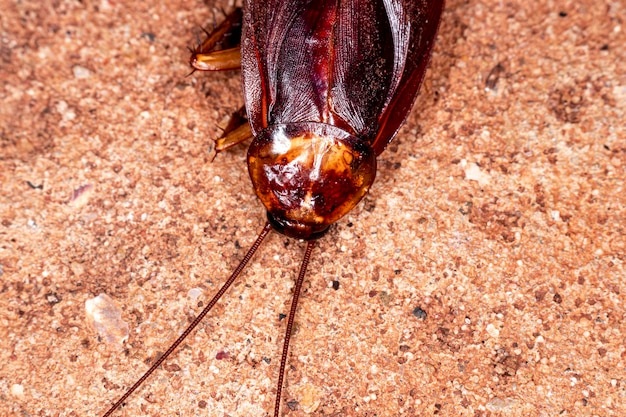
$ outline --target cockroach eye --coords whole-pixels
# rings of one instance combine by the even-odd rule
[[[321,123],[291,123],[272,126],[258,133],[248,150],[248,167],[255,191],[268,211],[268,219],[276,230],[288,236],[301,239],[314,239],[324,233],[330,225],[342,217],[354,207],[368,191],[374,180],[376,171],[376,155],[367,143],[337,127]]]

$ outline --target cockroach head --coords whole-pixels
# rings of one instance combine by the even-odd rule
[[[317,238],[355,206],[367,192],[374,181],[376,170],[376,154],[366,142],[332,125],[306,122],[274,125],[257,133],[248,151],[248,168],[256,193],[267,209],[269,221],[276,230],[290,237],[308,240]]]

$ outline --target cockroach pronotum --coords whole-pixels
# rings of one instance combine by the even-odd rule
[[[191,63],[194,70],[208,71],[241,68],[248,123],[230,132],[217,141],[217,151],[252,138],[247,156],[248,168],[255,192],[267,210],[267,222],[254,243],[232,274],[197,317],[181,335],[149,369],[103,416],[108,417],[149,377],[194,329],[232,284],[272,229],[287,236],[308,242],[295,287],[284,339],[275,398],[274,416],[278,417],[289,344],[300,291],[315,241],[359,202],[372,186],[376,173],[376,160],[403,124],[415,100],[426,70],[444,6],[444,0],[245,0],[243,9],[238,9],[227,17],[192,54]],[[234,36],[241,29],[241,47],[232,47],[223,39]]]

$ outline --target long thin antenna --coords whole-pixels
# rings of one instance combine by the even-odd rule
[[[179,337],[155,363],[135,383],[102,417],[108,417],[149,377],[186,338],[203,319],[219,300],[233,283],[240,274],[248,262],[260,246],[264,239],[271,230],[271,225],[267,222],[252,246],[239,264],[235,269],[232,274],[202,311],[184,331]]]
[[[302,285],[310,259],[313,248],[315,244],[315,239],[308,242],[294,290],[294,294],[289,315],[284,341],[281,360],[275,405],[274,417],[279,417],[280,404],[284,377],[288,353],[289,344],[291,337],[294,320]]]

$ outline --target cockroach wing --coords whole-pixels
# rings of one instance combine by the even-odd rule
[[[336,126],[370,144],[379,154],[395,134],[408,115],[424,75],[443,8],[443,0],[246,0],[244,17],[242,47],[242,67],[247,110],[254,135],[271,125],[306,122],[318,122]]]
[[[395,135],[406,119],[414,102],[424,77],[428,65],[444,6],[444,0],[408,0],[398,1],[390,0],[388,11],[394,34],[394,53],[396,57],[393,80],[394,84],[390,89],[385,107],[379,119],[379,130],[373,144],[376,153],[380,154]]]
[[[443,6],[443,1],[409,0],[246,0],[242,30],[242,74],[246,106],[254,139],[248,150],[248,168],[255,192],[268,211],[268,219],[274,228],[285,235],[301,239],[315,239],[358,204],[374,182],[376,171],[376,157],[394,136],[410,110],[424,75]]]

